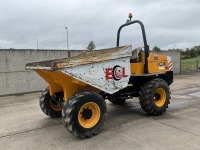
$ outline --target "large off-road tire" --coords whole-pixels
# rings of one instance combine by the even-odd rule
[[[85,138],[91,137],[99,133],[101,130],[103,126],[106,119],[107,108],[106,105],[105,100],[98,94],[94,92],[80,92],[69,98],[69,100],[64,104],[64,108],[62,112],[62,118],[64,125],[70,133],[78,137]]]
[[[39,99],[40,105],[41,110],[48,116],[52,117],[53,118],[57,118],[61,117],[62,107],[58,105],[49,93],[49,89],[48,87],[44,90],[43,90]]]
[[[108,100],[112,103],[116,105],[123,105],[125,103],[125,99],[119,98],[109,98]]]
[[[159,78],[155,79],[153,79],[150,81],[146,83],[145,82],[143,86],[141,86],[139,94],[139,99],[141,107],[144,111],[150,115],[154,115],[155,116],[162,115],[165,111],[166,113],[166,108],[168,108],[168,104],[170,103],[170,93],[168,84],[163,80]]]

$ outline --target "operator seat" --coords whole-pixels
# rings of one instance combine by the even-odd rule
[[[137,48],[132,51],[132,55],[130,61],[130,63],[137,63],[141,61],[141,56],[142,48],[140,47],[138,48]]]

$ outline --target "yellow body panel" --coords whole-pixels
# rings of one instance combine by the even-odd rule
[[[148,60],[148,65],[149,73],[162,73],[168,71],[169,71],[168,65],[167,56],[159,54],[156,54],[150,53]],[[141,54],[141,62],[136,63],[132,63],[129,65],[131,65],[130,67],[131,71],[131,75],[139,75],[144,73],[144,54]]]
[[[145,73],[144,72],[144,63],[143,62],[141,63],[133,63],[129,64],[132,65],[130,67],[131,71],[131,75],[137,75]]]
[[[67,101],[69,97],[73,95],[78,92],[83,91],[93,91],[98,93],[101,91],[83,82],[65,74],[61,72],[56,71],[54,72],[47,71],[43,70],[35,70],[47,83],[48,81],[50,91],[50,95],[53,95],[54,93],[63,91],[64,93],[64,101]]]

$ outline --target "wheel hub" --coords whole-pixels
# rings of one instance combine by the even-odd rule
[[[62,109],[62,107],[52,98],[51,97],[50,102],[51,108],[56,111],[61,111]]]
[[[165,104],[166,100],[166,93],[164,89],[162,88],[158,88],[155,92],[154,99],[156,106],[161,107]]]
[[[86,119],[90,119],[92,116],[92,110],[87,108],[86,110],[85,107],[82,113],[82,117]]]
[[[155,101],[159,101],[161,97],[160,94],[156,93],[155,96]]]
[[[88,102],[84,104],[80,109],[78,115],[78,120],[81,126],[85,128],[90,128],[96,125],[98,122],[100,118],[100,112],[101,114],[99,106],[96,103],[92,102]]]

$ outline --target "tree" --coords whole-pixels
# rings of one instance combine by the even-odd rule
[[[87,47],[87,50],[92,50],[96,48],[95,43],[92,41],[90,41]]]
[[[175,49],[169,49],[168,51],[178,52],[182,52],[182,49],[177,48]]]
[[[190,53],[190,49],[188,48],[186,48],[186,55],[188,55],[189,57]]]
[[[154,52],[157,53],[155,52],[160,52],[162,50],[158,47],[156,45],[153,49]]]
[[[194,48],[191,48],[190,53],[190,57],[192,58],[196,56],[196,52]]]
[[[197,56],[198,55],[200,54],[200,46],[194,46],[194,48],[196,52]]]

